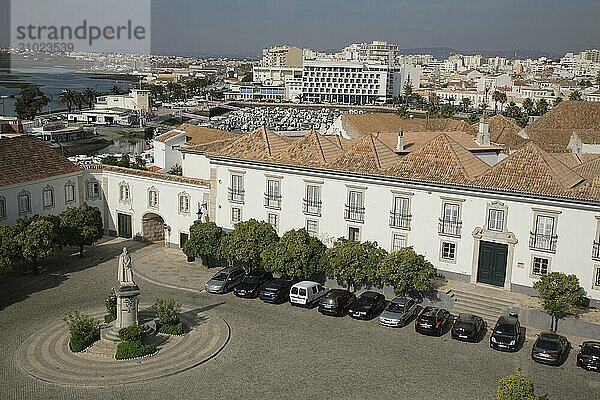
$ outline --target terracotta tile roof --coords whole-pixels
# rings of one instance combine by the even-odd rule
[[[218,129],[204,127],[188,124],[183,124],[178,128],[185,132],[188,138],[186,144],[189,146],[208,143],[221,140],[239,138],[243,134],[238,134]]]
[[[582,177],[536,145],[530,142],[510,156],[493,167],[474,182],[476,186],[529,193],[543,194],[557,196],[566,196],[568,191],[583,181]]]
[[[475,156],[447,134],[439,134],[419,149],[407,155],[398,162],[386,170],[386,174],[409,179],[438,182],[444,182],[457,184],[466,183],[471,179],[476,177],[488,170],[489,166]]]
[[[404,152],[411,152],[416,151],[441,134],[447,135],[467,149],[472,151],[483,150],[496,150],[500,152],[501,148],[495,145],[485,146],[479,146],[475,140],[475,136],[464,132],[454,131],[444,132],[446,131],[422,132],[408,132],[404,131]],[[380,140],[392,149],[396,149],[398,133],[383,132],[377,136]]]
[[[236,138],[231,138],[229,139],[219,140],[203,144],[189,145],[184,146],[182,149],[189,149],[201,152],[208,153],[217,153],[222,150],[236,140]]]
[[[155,141],[161,142],[163,143],[172,138],[177,137],[175,136],[186,134],[183,131],[174,129],[165,133],[154,138]]]
[[[578,166],[582,164],[587,163],[596,159],[600,157],[600,154],[582,153],[574,153],[571,152],[567,153],[551,153],[552,156],[560,161],[568,167],[574,170]]]
[[[355,140],[355,142],[343,155],[333,162],[328,164],[327,168],[363,173],[367,173],[377,174],[399,161],[400,157],[374,135],[369,134]]]
[[[576,132],[583,141],[587,143],[600,143],[600,103],[596,102],[578,101],[563,101],[551,110],[526,127],[525,131],[529,138],[545,150],[551,152],[566,152],[568,144],[572,134]]]
[[[594,155],[598,157],[594,159],[578,165],[572,168],[573,170],[586,179],[594,178],[600,176],[600,155]],[[572,153],[565,153],[568,154],[574,154]]]
[[[576,196],[580,198],[593,200],[600,201],[600,175],[599,175],[585,182],[574,190]]]
[[[283,151],[273,157],[272,160],[279,163],[313,166],[323,166],[339,158],[344,152],[342,148],[328,137],[320,134],[313,130],[300,139],[294,142]]]
[[[355,129],[363,135],[370,134],[376,134],[379,132],[393,132],[398,133],[401,129],[405,132],[459,131],[475,135],[477,130],[464,121],[452,119],[403,119],[392,113],[368,113],[364,114],[342,114],[342,121],[353,125]]]
[[[509,119],[499,114],[489,118],[489,125],[490,139],[492,143],[503,145],[506,152],[519,148],[525,144],[527,140],[520,136],[519,133],[522,129],[522,128]],[[478,124],[474,124],[474,128],[478,129]]]
[[[75,165],[48,145],[38,139],[28,136],[21,136],[12,138],[0,138],[0,187],[19,183],[32,181],[80,171],[80,167]]]
[[[159,179],[167,181],[177,182],[208,187],[210,186],[210,182],[206,180],[163,173],[153,172],[146,170],[140,170],[109,165],[101,164],[86,164],[82,168],[93,170],[103,170],[132,175],[151,178]]]
[[[291,144],[292,140],[279,135],[268,129],[262,126],[250,133],[242,136],[214,154],[226,157],[259,160],[266,160],[278,154],[286,149]]]
[[[326,137],[337,146],[345,150],[350,148],[353,144],[353,140],[346,139],[339,135],[330,135]]]

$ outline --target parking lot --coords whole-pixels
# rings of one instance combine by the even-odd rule
[[[536,364],[530,358],[531,341],[526,342],[523,349],[516,353],[501,353],[488,348],[489,335],[476,344],[453,341],[448,333],[441,337],[430,337],[416,334],[413,324],[398,329],[381,327],[376,320],[364,321],[323,316],[317,310],[293,307],[288,304],[270,305],[255,299],[239,299],[232,294],[218,295],[179,290],[154,284],[140,278],[136,279],[142,291],[142,306],[151,304],[156,297],[174,297],[186,308],[206,307],[227,321],[231,329],[231,338],[226,347],[213,359],[195,368],[155,382],[110,389],[90,390],[59,387],[23,376],[14,365],[14,348],[32,332],[62,318],[68,310],[103,310],[102,300],[116,279],[116,257],[119,245],[93,262],[91,255],[85,267],[55,267],[39,277],[19,277],[11,282],[0,282],[0,323],[3,339],[0,351],[0,367],[3,383],[0,387],[0,399],[66,399],[129,398],[133,399],[176,398],[278,399],[283,398],[396,398],[494,399],[498,379],[519,369],[534,380],[537,393],[552,399],[600,399],[600,374],[582,370],[575,366],[576,348],[562,367],[553,367]],[[165,255],[165,260],[152,256],[155,266],[172,258],[172,253],[154,252]],[[133,250],[134,262],[146,249]]]

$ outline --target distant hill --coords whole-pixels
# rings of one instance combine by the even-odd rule
[[[465,55],[474,54],[480,54],[486,57],[504,57],[513,59],[515,54],[515,50],[459,50],[447,47],[432,47],[430,48],[413,48],[399,49],[399,53],[404,55],[419,54],[430,54],[439,59],[445,59],[452,54],[461,54]],[[525,58],[529,58],[536,59],[540,57],[558,58],[562,57],[562,55],[536,50],[518,50],[518,58],[522,59]]]

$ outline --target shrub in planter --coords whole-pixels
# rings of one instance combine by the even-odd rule
[[[156,313],[158,319],[159,325],[176,325],[180,323],[179,314],[181,310],[181,304],[177,303],[174,299],[163,299],[157,298],[152,308]]]
[[[75,352],[79,352],[90,346],[94,342],[99,339],[99,335],[98,322],[88,315],[81,314],[78,312],[72,312],[65,317],[64,319],[69,326],[69,331],[71,336],[69,343],[71,351]]]
[[[113,290],[104,300],[105,305],[106,307],[107,313],[104,317],[104,322],[108,323],[113,321],[116,320],[117,315],[117,297]]]
[[[173,335],[182,335],[184,332],[184,326],[182,322],[177,323],[179,324],[160,324],[159,327],[159,332],[161,333]]]
[[[146,344],[138,340],[139,341],[124,341],[120,342],[117,346],[115,358],[119,360],[131,358],[139,357],[151,354],[155,352],[157,348],[154,343]]]
[[[141,341],[148,328],[142,325],[133,325],[128,327],[120,329],[118,332],[119,337],[124,341]]]

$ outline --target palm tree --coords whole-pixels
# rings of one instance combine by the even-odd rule
[[[68,109],[68,113],[72,111],[73,106],[77,104],[77,92],[74,91],[70,89],[67,89],[62,91],[59,95],[59,104],[66,105]]]
[[[540,99],[536,102],[536,106],[535,106],[537,114],[539,115],[543,115],[544,114],[548,111],[549,105],[546,99]]]
[[[463,107],[465,112],[468,112],[472,103],[471,99],[467,97],[463,97],[461,100],[461,103]]]
[[[507,107],[506,110],[506,115],[507,117],[515,119],[521,116],[521,111],[519,107],[513,102],[510,102]]]
[[[600,72],[599,70],[596,76],[595,81],[596,85],[600,86]]]
[[[507,97],[505,93],[501,91],[496,90],[492,95],[492,99],[493,99],[495,103],[494,112],[496,115],[497,111],[497,105],[499,101],[502,105],[501,110],[501,112],[503,108],[503,104],[507,101]]]
[[[526,98],[523,103],[523,107],[529,115],[533,111],[534,107],[534,103],[532,99],[530,98]]]
[[[108,92],[109,94],[114,95],[120,95],[128,93],[126,91],[126,90],[117,85],[114,85]]]
[[[553,107],[555,107],[560,103],[563,101],[562,97],[558,97],[554,99],[553,103]]]
[[[401,118],[405,119],[408,118],[409,114],[408,113],[408,109],[404,106],[399,106],[397,110],[397,115]]]
[[[94,89],[89,87],[85,89],[84,89],[82,93],[83,100],[89,107],[91,109],[96,100],[97,95],[98,97],[98,92]]]
[[[413,93],[413,88],[410,76],[408,76],[405,84],[403,88],[404,93],[403,93],[405,97],[410,97]]]
[[[573,91],[569,96],[569,100],[574,101],[579,101],[583,100],[582,95],[580,91],[576,90],[577,91]]]

